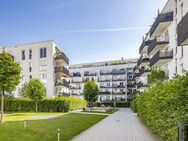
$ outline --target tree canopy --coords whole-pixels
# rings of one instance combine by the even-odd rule
[[[84,89],[83,94],[84,92],[84,98],[88,103],[92,103],[97,101],[98,97],[99,91],[98,87],[95,81],[93,80],[88,80],[84,85]]]
[[[167,77],[164,71],[160,69],[152,69],[150,75],[148,77],[148,84],[153,84],[157,82],[161,82],[165,80],[166,78],[167,80]]]
[[[46,97],[46,90],[44,84],[38,79],[35,78],[31,80],[25,85],[24,89],[25,89],[24,95],[25,93],[26,97],[30,98],[35,101],[36,105],[36,111],[37,113],[38,105],[37,106],[38,101],[39,101]]]
[[[0,54],[0,83],[1,99],[1,123],[3,123],[3,119],[4,97],[6,91],[8,93],[16,90],[16,86],[20,83],[21,75],[21,67],[19,63],[15,62],[14,61],[13,57],[4,51]]]

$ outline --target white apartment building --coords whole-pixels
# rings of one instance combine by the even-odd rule
[[[65,95],[69,93],[69,84],[68,80],[69,76],[69,72],[67,68],[69,64],[69,60],[67,57],[54,41],[50,40],[49,41],[45,41],[39,42],[20,45],[18,45],[7,47],[0,47],[0,53],[4,50],[9,54],[14,57],[14,61],[19,62],[22,68],[21,77],[22,77],[21,82],[17,88],[16,91],[12,92],[12,96],[18,97],[20,96],[20,92],[24,83],[29,81],[29,80],[33,78],[37,78],[41,80],[45,86],[46,88],[46,93],[48,97],[54,97],[62,95]]]
[[[70,79],[70,95],[74,97],[83,98],[83,94],[84,84],[87,80],[95,80],[98,86],[100,93],[99,91],[98,101],[100,102],[115,101],[122,101],[124,102],[129,100],[131,91],[135,89],[135,85],[133,69],[135,67],[137,59],[130,59],[128,60],[120,60],[103,62],[89,63],[82,64],[70,65],[69,69],[71,78]]]
[[[170,79],[174,77],[174,74],[183,74],[184,70],[188,71],[188,45],[188,30],[188,0],[168,0],[162,11],[158,13],[156,18],[150,29],[143,39],[142,43],[139,49],[140,57],[137,63],[137,67],[134,69],[137,74],[137,89],[140,91],[144,91],[146,87],[147,81],[147,77],[150,72],[150,68],[159,68],[164,70],[166,74]]]

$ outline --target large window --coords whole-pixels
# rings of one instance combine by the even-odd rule
[[[22,60],[25,60],[25,51],[23,49],[22,54]]]
[[[29,53],[29,59],[32,59],[32,50],[30,48]]]
[[[40,58],[46,58],[47,54],[47,52],[46,48],[40,48]]]
[[[29,72],[32,72],[32,62],[29,62]]]

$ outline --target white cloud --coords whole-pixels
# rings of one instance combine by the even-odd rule
[[[53,32],[56,34],[72,33],[77,33],[92,32],[110,32],[125,31],[140,30],[145,30],[150,28],[148,27],[123,27],[119,28],[109,28],[97,29],[93,29],[79,30],[72,30],[60,32]]]

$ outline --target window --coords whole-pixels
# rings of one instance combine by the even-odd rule
[[[29,53],[29,59],[32,59],[32,50],[30,48]]]
[[[25,51],[23,49],[22,54],[22,60],[25,60]]]
[[[40,58],[46,58],[47,54],[46,56],[47,53],[46,48],[40,48]]]
[[[46,80],[47,78],[47,74],[46,73],[42,73],[41,75],[40,73],[40,79],[42,80]]]
[[[29,72],[32,72],[32,62],[29,62]]]
[[[182,58],[184,53],[182,52],[184,52],[183,47],[182,45],[181,48],[181,56]]]
[[[175,59],[175,72],[177,75],[177,59]]]
[[[31,80],[32,79],[32,75],[29,75],[29,79]]]

